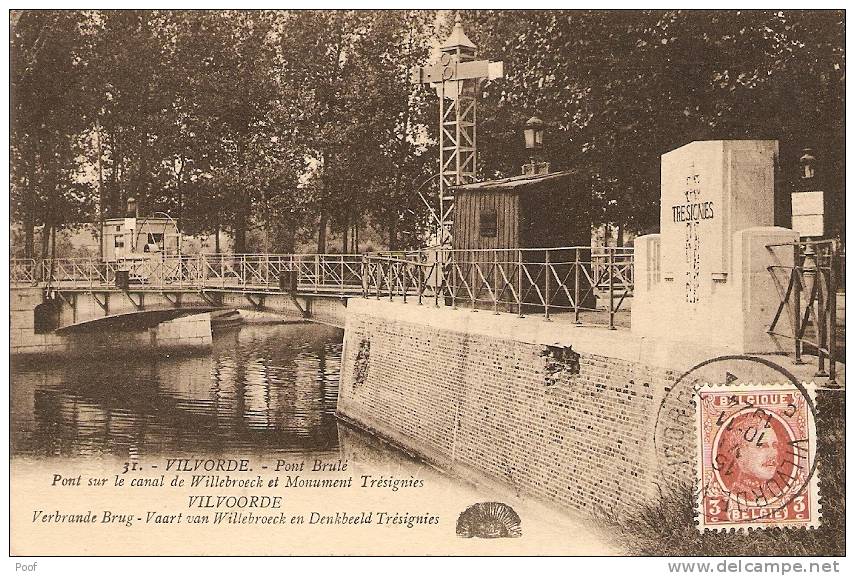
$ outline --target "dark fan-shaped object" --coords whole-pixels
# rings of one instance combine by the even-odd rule
[[[517,513],[508,505],[498,502],[482,502],[471,505],[459,515],[456,526],[456,532],[459,537],[470,538],[474,537],[485,538],[514,538],[522,536],[521,521]]]

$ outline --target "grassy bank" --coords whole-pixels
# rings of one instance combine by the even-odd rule
[[[820,501],[822,505],[822,520],[819,528],[811,530],[789,530],[776,528],[735,533],[699,532],[694,523],[693,496],[689,485],[668,497],[652,503],[633,517],[616,521],[623,534],[622,542],[632,554],[643,555],[670,556],[837,556],[845,555],[845,404],[843,391],[820,391],[817,395],[817,446],[819,455]]]

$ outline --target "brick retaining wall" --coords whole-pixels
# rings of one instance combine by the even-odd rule
[[[597,338],[626,339],[623,356],[637,345],[628,333],[586,334],[584,330],[540,323],[535,336],[510,330],[504,333],[492,324],[473,331],[473,325],[495,322],[496,317],[489,313],[430,308],[421,321],[400,304],[351,301],[347,324],[338,409],[341,415],[390,439],[445,470],[476,482],[485,478],[569,509],[600,515],[633,509],[658,495],[657,484],[692,481],[691,466],[666,467],[656,455],[653,442],[656,415],[668,389],[680,373],[620,357],[615,348]],[[681,426],[686,442],[693,442],[693,420],[689,418]],[[689,398],[669,398],[670,404],[690,411]],[[566,345],[580,352],[578,358],[559,356]],[[556,336],[563,340],[550,350]],[[432,322],[435,316],[445,316],[444,321]]]

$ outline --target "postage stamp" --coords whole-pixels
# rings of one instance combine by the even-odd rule
[[[697,520],[699,529],[722,530],[779,527],[783,528],[818,527],[821,513],[818,495],[818,476],[816,458],[816,434],[813,387],[750,385],[708,385],[698,390],[696,416],[698,439],[697,476],[700,486],[697,495]]]

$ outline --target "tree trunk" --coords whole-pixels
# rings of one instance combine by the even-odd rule
[[[176,220],[176,224],[179,234],[181,229],[181,220],[183,212],[183,173],[186,161],[182,154],[180,158],[181,165],[176,174],[177,207]]]
[[[393,251],[397,250],[398,246],[397,237],[397,219],[394,214],[391,215],[389,224],[388,229],[388,238],[389,250]]]
[[[41,259],[46,261],[48,255],[50,228],[48,224],[44,224],[42,228],[41,235]]]
[[[105,202],[104,183],[102,161],[102,139],[100,123],[96,118],[96,128],[97,146],[96,150],[97,156],[98,182],[98,200],[99,222],[98,236],[99,242],[99,259],[103,262],[104,256],[104,233],[105,211]]]
[[[216,255],[221,253],[220,246],[220,226],[218,221],[215,226],[214,235],[215,233],[215,251]]]
[[[24,226],[24,249],[26,258],[33,258],[34,254],[34,223],[32,214],[28,213],[25,217]]]
[[[348,249],[348,233],[350,225],[348,220],[349,220],[347,216],[345,216],[345,221],[342,226],[342,248],[341,253],[343,254],[347,253]]]
[[[624,228],[622,222],[618,224],[617,233],[616,244],[619,248],[624,246]]]
[[[329,216],[325,210],[321,212],[318,228],[318,232],[317,253],[322,254],[326,253],[327,233],[327,228]]]
[[[136,189],[136,200],[139,211],[143,216],[147,216],[154,210],[150,203],[149,195],[148,170],[148,133],[145,131],[140,141],[140,147],[138,163],[138,177]]]
[[[357,221],[354,226],[354,248],[353,253],[360,253],[359,242],[359,231],[360,229],[359,225],[359,221]]]
[[[110,178],[108,188],[108,197],[107,216],[113,216],[119,214],[119,204],[120,200],[119,195],[119,152],[117,139],[114,134],[111,138],[111,156],[112,164],[110,172]]]
[[[234,248],[233,253],[240,254],[246,253],[246,228],[245,219],[241,216],[239,216],[233,229],[234,239]]]
[[[284,242],[282,247],[284,253],[288,254],[292,254],[295,250],[296,236],[296,231],[295,227],[292,222],[285,231]]]

